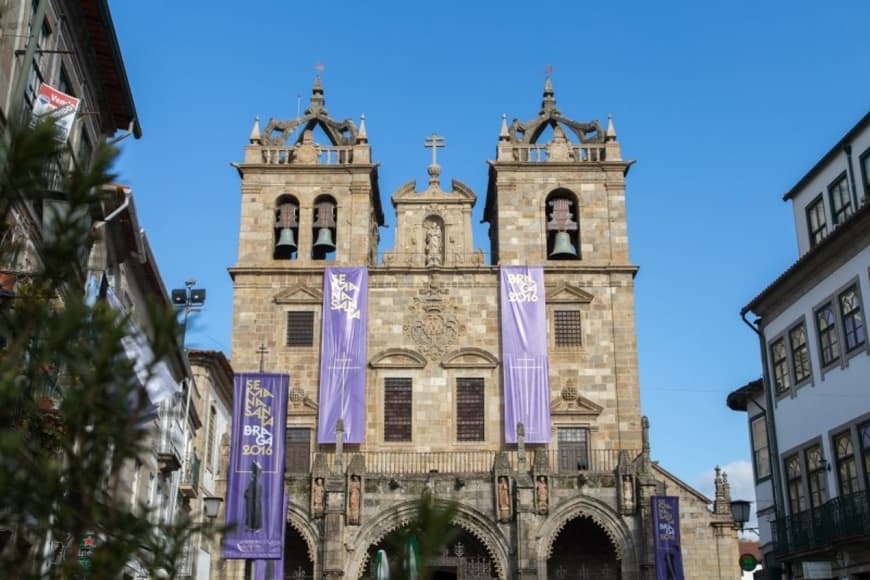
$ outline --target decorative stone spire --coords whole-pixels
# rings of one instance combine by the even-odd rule
[[[616,133],[613,121],[613,115],[608,113],[608,123],[605,136],[605,141],[608,142],[616,141]]]
[[[649,421],[647,416],[642,416],[641,420],[642,432],[642,447],[640,471],[643,475],[649,475],[651,472],[651,455],[649,433]]]
[[[546,78],[541,107],[541,114],[556,110],[556,102],[551,77],[552,68],[548,66],[548,70]]]
[[[260,119],[259,114],[255,118],[254,123],[249,138],[251,144],[261,144]]]
[[[507,121],[507,115],[503,113],[502,118],[501,128],[499,136],[499,141],[508,141],[510,138]]]
[[[320,74],[318,73],[315,79],[309,106],[305,111],[305,114],[321,114],[325,116],[328,115],[325,105],[324,91],[322,85]]]
[[[360,119],[360,125],[358,130],[356,139],[356,143],[365,143],[368,141],[367,136],[367,132],[365,122],[365,114],[361,114]]]

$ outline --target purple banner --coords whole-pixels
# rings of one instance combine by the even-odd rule
[[[281,557],[283,550],[283,531],[286,518],[284,498],[284,484],[285,434],[289,377],[285,375],[261,373],[244,373],[235,375],[229,479],[227,497],[226,522],[232,529],[225,535],[223,555],[224,559],[272,559]]]
[[[669,496],[653,496],[651,499],[652,505],[653,540],[655,553],[656,575],[656,580],[684,580],[680,541],[678,497]]]
[[[281,557],[276,559],[260,560],[253,561],[253,580],[284,580],[284,550],[282,548]],[[286,526],[286,522],[282,529],[282,546],[286,548],[285,542]],[[284,511],[286,515],[289,496],[285,493],[284,502]]]
[[[364,429],[367,341],[367,269],[363,267],[346,268],[336,267],[326,267],[324,279],[324,299],[322,329],[318,434],[318,443],[336,443],[335,429],[339,418],[343,420],[346,443],[361,443],[364,439]]]
[[[501,302],[502,358],[505,398],[505,438],[508,443],[517,443],[517,423],[524,423],[526,443],[549,443],[551,435],[550,424],[550,395],[548,373],[546,316],[544,296],[543,269],[539,267],[512,267],[501,267]]]

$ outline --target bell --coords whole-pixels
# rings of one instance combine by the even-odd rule
[[[313,245],[313,248],[325,253],[334,252],[336,248],[332,238],[331,229],[323,227],[325,228],[319,228],[317,239]]]
[[[280,232],[279,238],[276,244],[276,249],[284,249],[292,251],[295,251],[297,247],[294,236],[293,230],[290,228],[282,228]]]
[[[570,236],[568,232],[560,231],[556,233],[553,249],[549,256],[552,259],[561,259],[577,257],[578,255],[577,251],[570,239]]]

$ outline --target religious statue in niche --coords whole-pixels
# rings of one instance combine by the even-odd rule
[[[425,262],[426,266],[440,266],[443,262],[443,239],[441,227],[435,220],[428,220],[425,225]]]
[[[634,507],[634,492],[633,479],[631,475],[626,474],[622,476],[621,487],[622,485],[622,492],[623,508],[626,513],[633,511]]]
[[[352,475],[349,487],[348,523],[349,524],[358,525],[360,522],[361,498],[361,483],[359,475]]]
[[[536,487],[537,505],[539,515],[540,514],[548,514],[549,497],[547,477],[543,475],[537,475]]]
[[[312,512],[315,517],[321,516],[323,514],[324,504],[324,481],[322,477],[316,477],[312,485]]]
[[[508,478],[505,476],[499,476],[497,486],[498,508],[498,517],[500,522],[507,522],[510,518],[510,494]]]

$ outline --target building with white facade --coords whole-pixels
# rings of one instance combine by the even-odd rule
[[[778,577],[777,570],[793,578],[870,578],[870,343],[867,339],[865,314],[870,296],[870,176],[870,114],[866,115],[809,170],[783,197],[792,203],[800,258],[741,310],[743,317],[759,333],[764,377],[729,394],[728,407],[748,414],[755,471],[757,511],[767,577]]]

